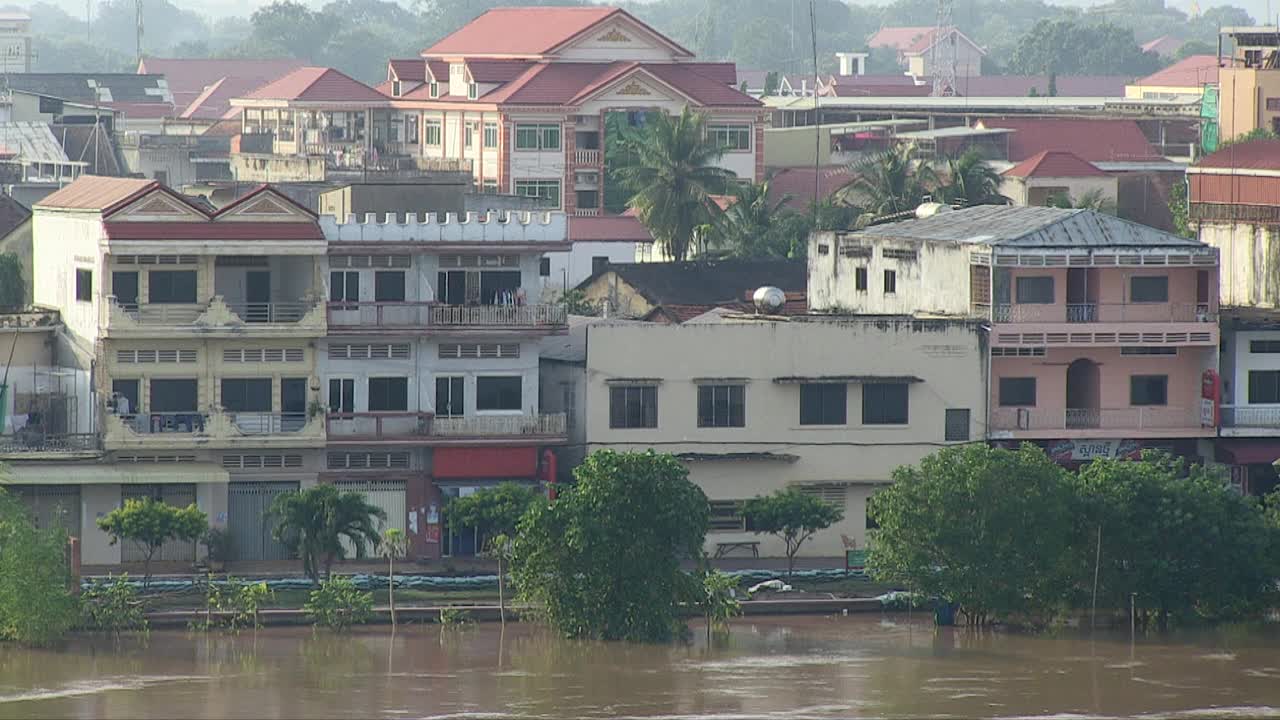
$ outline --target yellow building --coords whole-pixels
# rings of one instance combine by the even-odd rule
[[[1206,85],[1217,84],[1219,77],[1219,58],[1214,55],[1194,55],[1183,59],[1155,73],[1140,79],[1125,88],[1125,99],[1150,100],[1167,100],[1202,96]]]
[[[1235,49],[1229,63],[1219,70],[1220,101],[1219,110],[1219,132],[1221,140],[1229,140],[1259,129],[1274,131],[1280,130],[1280,51],[1280,29],[1275,26],[1225,27],[1220,32],[1234,42]]]

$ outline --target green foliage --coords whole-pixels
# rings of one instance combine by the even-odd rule
[[[439,613],[439,622],[442,626],[449,627],[456,627],[465,626],[474,623],[474,619],[470,615],[465,609],[453,607],[441,607]]]
[[[709,502],[700,488],[687,479],[687,469],[674,455],[652,453],[623,453],[596,450],[575,471],[576,484],[564,488],[555,502],[537,504],[521,522],[513,550],[513,577],[522,599],[540,610],[556,629],[568,636],[657,642],[671,638],[679,627],[676,610],[679,602],[696,601],[699,583],[680,568],[681,562],[700,557],[709,521]]]
[[[1228,138],[1221,141],[1218,150],[1220,151],[1231,146],[1248,142],[1263,140],[1277,140],[1277,135],[1268,128],[1255,128],[1249,132],[1238,135],[1233,138]]]
[[[629,202],[669,259],[684,260],[689,257],[696,228],[712,222],[717,209],[710,196],[726,192],[733,174],[712,164],[722,156],[724,151],[706,132],[706,121],[702,114],[687,106],[678,117],[655,112],[642,131],[623,137],[622,155],[631,161],[616,169],[616,178],[632,194]]]
[[[563,306],[568,314],[584,316],[599,316],[599,308],[586,297],[585,291],[576,288],[567,290],[556,301]]]
[[[726,210],[715,215],[707,233],[707,244],[716,248],[719,255],[744,259],[785,258],[802,258],[806,256],[808,235],[812,225],[811,217],[799,214],[785,206],[789,196],[770,199],[770,180],[758,184],[736,183],[730,192],[733,200]]]
[[[940,596],[959,604],[971,623],[1045,610],[1065,594],[1067,586],[1064,569],[1076,528],[1071,491],[1063,470],[1037,448],[1028,444],[1015,451],[990,448],[981,444],[944,449],[923,459],[919,466],[903,466],[894,471],[892,485],[878,492],[872,509],[878,525],[867,564],[876,580],[903,584],[909,590],[929,596]]]
[[[206,589],[206,607],[209,611],[204,623],[195,624],[196,629],[209,630],[218,627],[223,627],[234,632],[246,627],[255,628],[261,627],[259,610],[274,598],[274,594],[265,581],[253,582],[243,582],[229,575],[224,583],[208,582]],[[215,618],[214,612],[220,613]]]
[[[273,536],[302,559],[304,572],[315,584],[330,577],[333,562],[346,556],[341,539],[346,538],[353,546],[357,559],[366,557],[368,549],[378,547],[381,538],[373,520],[386,520],[386,513],[379,508],[367,502],[363,494],[355,492],[340,492],[333,485],[321,484],[298,492],[281,494],[274,499],[267,515],[274,520]]]
[[[1092,22],[1062,18],[1040,21],[1026,34],[1021,37],[1009,60],[1010,71],[1019,74],[1124,74],[1138,76],[1149,74],[1158,69],[1164,62],[1156,55],[1142,52],[1136,41],[1132,30],[1107,22]]]
[[[769,70],[766,74],[762,95],[766,97],[776,94],[780,84],[780,77],[778,72]]]
[[[986,160],[981,152],[975,148],[971,148],[958,156],[948,158],[944,161],[945,169],[945,179],[938,188],[937,193],[940,201],[955,205],[968,206],[987,204],[1002,204],[1007,201],[999,192],[1002,180],[1000,175]],[[1052,87],[1053,77],[1049,79]]]
[[[795,557],[801,546],[817,532],[842,520],[844,516],[843,510],[795,487],[787,487],[767,496],[757,496],[746,501],[741,510],[753,532],[776,535],[784,541],[788,567],[788,578],[793,574]]]
[[[921,204],[937,185],[937,179],[931,167],[918,159],[915,144],[900,144],[880,153],[869,156],[853,164],[849,169],[855,178],[838,192],[838,198],[878,215],[883,215],[913,210]]]
[[[534,504],[544,497],[536,488],[511,482],[504,482],[493,487],[481,489],[471,495],[452,499],[444,509],[445,520],[452,531],[457,532],[464,528],[474,528],[483,536],[499,533],[514,535],[520,520]]]
[[[704,574],[702,580],[703,596],[701,606],[707,623],[708,633],[727,630],[729,620],[741,613],[741,605],[735,596],[735,591],[738,585],[737,579],[723,572],[712,570]]]
[[[215,527],[209,527],[201,540],[206,547],[208,559],[214,562],[224,562],[229,559],[232,545],[232,536],[225,528]]]
[[[56,641],[75,623],[78,611],[76,599],[69,591],[70,576],[66,561],[67,536],[62,530],[39,530],[32,522],[24,506],[15,498],[0,489],[0,641],[11,641],[29,645],[43,645]]]
[[[11,308],[23,306],[25,302],[25,288],[21,263],[17,255],[12,253],[0,253],[0,308]]]
[[[127,573],[102,580],[91,582],[84,590],[81,597],[82,618],[81,625],[87,629],[112,633],[118,635],[123,631],[146,630],[148,625],[144,612],[144,604],[137,589],[130,581]]]
[[[1195,230],[1190,226],[1189,211],[1189,205],[1187,195],[1187,184],[1180,179],[1170,186],[1168,201],[1168,205],[1172,219],[1175,234],[1184,237],[1190,238],[1195,236]]]
[[[138,544],[145,553],[143,586],[145,591],[150,579],[150,563],[163,544],[170,541],[179,540],[194,542],[204,536],[208,528],[208,518],[194,503],[184,508],[170,505],[160,500],[148,498],[126,500],[123,506],[113,510],[103,517],[97,519],[97,527],[111,536],[111,545],[125,539]]]
[[[350,578],[338,577],[323,581],[318,588],[312,591],[302,610],[315,624],[339,631],[347,630],[352,625],[368,622],[372,615],[373,601],[372,594],[358,590]]]
[[[1066,209],[1087,209],[1115,216],[1117,209],[1116,202],[1105,194],[1102,190],[1095,188],[1074,197],[1063,194],[1055,194],[1048,199],[1048,206]]]

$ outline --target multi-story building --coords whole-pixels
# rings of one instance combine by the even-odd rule
[[[560,213],[512,214],[501,217],[408,217],[404,223],[354,222],[324,216],[320,222],[330,243],[325,264],[328,281],[328,335],[319,345],[319,373],[326,397],[328,445],[322,479],[375,495],[397,496],[403,508],[391,524],[408,528],[415,556],[474,554],[476,537],[445,534],[440,512],[445,496],[457,496],[503,480],[537,482],[547,447],[566,443],[565,415],[539,413],[539,338],[568,331],[563,305],[541,304],[543,253],[569,249],[565,215]]]
[[[1220,27],[1219,34],[1233,49],[1231,58],[1216,72],[1220,96],[1217,109],[1218,137],[1222,140],[1230,140],[1257,130],[1280,131],[1280,69],[1276,65],[1280,44],[1280,26],[1252,26]]]
[[[627,197],[610,183],[606,149],[627,128],[643,124],[651,112],[678,113],[689,106],[707,116],[708,132],[727,149],[718,163],[746,180],[763,178],[764,111],[759,101],[737,90],[733,64],[695,62],[692,54],[620,8],[590,7],[493,8],[424,51],[419,58],[390,60],[387,81],[374,90],[333,70],[307,67],[231,102],[243,109],[244,139],[239,152],[246,161],[232,163],[244,177],[267,167],[313,175],[322,167],[366,164],[422,168],[457,167],[471,171],[478,188],[541,197],[549,207],[584,216],[620,210]]]
[[[59,309],[70,341],[92,354],[94,383],[107,471],[80,486],[83,516],[90,519],[132,497],[151,496],[178,504],[197,502],[216,525],[231,527],[235,556],[244,560],[283,557],[262,514],[273,493],[315,481],[325,437],[315,346],[325,333],[325,308],[322,300],[325,239],[315,215],[265,186],[215,213],[153,181],[85,176],[34,207],[34,295],[36,303]],[[89,522],[83,532],[84,563],[109,565],[138,559],[133,544],[113,545]],[[176,544],[161,551],[161,560],[189,562],[196,552],[193,546]]]
[[[989,438],[1002,441],[1032,441],[1047,447],[1061,462],[1076,462],[1101,455],[1129,454],[1146,447],[1164,448],[1186,456],[1211,456],[1206,439],[1216,436],[1218,345],[1218,253],[1208,245],[1092,211],[1028,207],[983,206],[875,227],[856,233],[817,233],[811,238],[809,303],[812,308],[858,312],[980,318],[989,324]]]
[[[564,374],[562,379],[586,384],[565,392],[566,409],[584,397],[586,449],[655,450],[677,454],[712,502],[712,524],[705,548],[709,554],[780,556],[784,550],[780,539],[753,534],[741,512],[742,500],[795,486],[840,506],[846,517],[802,547],[802,555],[828,557],[867,545],[866,499],[890,481],[893,471],[950,444],[982,440],[985,412],[983,340],[979,323],[964,319],[937,320],[804,316],[784,318],[723,311],[685,325],[608,321],[585,324],[585,372]]]

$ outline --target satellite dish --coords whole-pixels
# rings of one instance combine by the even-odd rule
[[[917,207],[915,213],[917,218],[920,219],[931,217],[940,213],[950,211],[951,207],[942,203],[930,202],[921,204]]]
[[[753,293],[753,302],[758,312],[768,314],[777,314],[782,308],[785,303],[785,293],[780,288],[772,286],[762,286]]]

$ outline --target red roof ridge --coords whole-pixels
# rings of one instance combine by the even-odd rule
[[[620,16],[647,32],[680,55],[694,57],[691,52],[623,8],[595,5],[573,6],[547,6],[503,7],[491,8],[421,52],[421,56],[510,56],[537,57],[554,53],[607,20]],[[506,50],[494,42],[507,42]],[[547,16],[559,21],[547,23]]]
[[[214,212],[209,218],[216,220],[255,197],[268,191],[276,197],[284,200],[289,204],[302,211],[314,219],[318,218],[318,214],[289,197],[268,183],[260,183],[253,190]]]
[[[1093,164],[1066,150],[1044,150],[1015,165],[1001,174],[1013,177],[1082,177],[1109,176]]]

